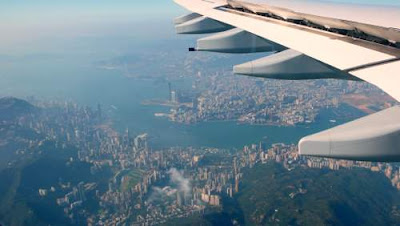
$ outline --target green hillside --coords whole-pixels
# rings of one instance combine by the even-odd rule
[[[245,171],[241,191],[236,197],[243,212],[246,225],[266,225],[270,224],[277,225],[382,225],[395,224],[394,216],[399,197],[399,193],[382,174],[360,169],[332,171],[313,169],[299,169],[288,171],[276,164],[270,163],[265,165],[260,164],[253,168]]]
[[[33,112],[37,110],[34,106],[27,102],[27,101],[11,97],[2,97],[4,98],[0,98],[0,121],[7,120],[13,120],[19,117]]]

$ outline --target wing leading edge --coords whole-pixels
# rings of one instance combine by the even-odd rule
[[[199,15],[210,20],[226,25],[223,33],[199,40],[198,45],[202,51],[227,52],[226,48],[232,53],[274,51],[278,53],[262,59],[235,66],[234,73],[268,78],[297,80],[302,79],[314,79],[331,78],[353,80],[363,80],[379,87],[400,102],[400,31],[396,21],[387,22],[391,14],[385,15],[386,19],[369,24],[362,21],[352,21],[355,17],[347,17],[343,15],[339,18],[321,16],[321,9],[317,15],[311,14],[305,7],[308,3],[300,7],[294,7],[302,1],[269,1],[265,4],[260,4],[237,1],[175,0],[178,4]],[[384,161],[400,161],[400,126],[395,127],[389,125],[400,125],[400,112],[398,106],[363,119],[361,124],[357,121],[303,138],[299,144],[299,152],[304,155],[359,160]],[[188,21],[182,26],[195,27],[199,17]],[[357,8],[353,7],[352,14],[369,11],[362,7]],[[377,122],[388,117],[392,120],[387,125],[381,125]],[[196,34],[209,33],[206,29],[197,29]],[[366,134],[357,128],[370,129],[372,133]],[[257,44],[248,46],[249,40],[257,40]],[[345,140],[341,135],[344,130],[348,136]],[[323,10],[329,11],[329,5],[325,5]],[[397,13],[391,15],[400,16],[400,8]],[[335,152],[330,149],[325,147],[335,147]],[[355,145],[360,143],[377,145]],[[224,51],[217,46],[223,46]],[[327,14],[332,15],[332,10]],[[386,27],[388,25],[397,27]],[[208,49],[203,46],[212,47]]]

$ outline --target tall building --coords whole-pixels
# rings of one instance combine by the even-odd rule
[[[171,100],[169,100],[173,103],[177,103],[178,101],[177,95],[176,91],[172,90],[170,94],[171,96]]]
[[[179,192],[176,192],[177,198],[177,206],[182,206],[183,204],[182,196],[181,192],[177,191]]]
[[[177,91],[173,90],[172,87],[171,83],[168,83],[169,89],[169,101],[173,103],[177,103],[178,102],[178,98]]]
[[[170,82],[168,82],[169,92],[169,98],[170,102],[172,99],[171,95],[172,91],[172,87]]]
[[[235,175],[235,193],[239,192],[239,175],[237,175],[239,174]]]
[[[220,199],[218,195],[212,195],[210,196],[210,200],[209,204],[215,206],[219,206],[220,204]]]
[[[138,136],[134,139],[134,146],[135,150],[146,149],[147,147],[147,134],[143,134]]]
[[[102,117],[102,111],[101,104],[98,104],[97,107],[97,115],[98,119],[101,119]]]
[[[129,135],[129,130],[130,129],[126,128],[125,133],[123,137],[123,144],[125,145],[129,145],[129,139],[130,133]]]
[[[238,172],[237,165],[237,160],[235,156],[233,162],[234,171],[234,175],[236,176]]]
[[[129,132],[129,128],[126,128],[125,133],[125,135],[128,139],[130,135]]]
[[[227,189],[227,194],[231,199],[233,196],[233,191],[232,184],[230,184],[230,185]]]

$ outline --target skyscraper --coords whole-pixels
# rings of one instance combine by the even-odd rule
[[[170,82],[168,82],[169,92],[169,99],[171,102],[172,98],[171,94],[172,92],[172,87]]]
[[[239,192],[239,175],[237,175],[239,174],[235,175],[235,193]]]
[[[176,91],[172,90],[171,93],[171,100],[169,100],[173,103],[177,103],[178,102],[177,95]]]
[[[100,119],[101,121],[102,115],[102,111],[101,104],[98,104],[97,107],[97,115],[98,119]]]
[[[177,191],[179,192],[176,192],[177,198],[177,206],[182,206],[183,203],[182,196],[181,192]]]

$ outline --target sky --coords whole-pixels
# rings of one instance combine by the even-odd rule
[[[21,21],[32,17],[41,18],[48,16],[65,16],[69,14],[81,16],[90,15],[113,15],[119,18],[128,14],[136,17],[149,15],[149,13],[155,15],[165,15],[177,10],[179,8],[171,0],[151,0],[147,1],[129,0],[115,0],[111,1],[101,0],[37,0],[33,1],[29,0],[15,0],[11,1],[5,0],[0,0],[0,12],[2,16],[13,18],[19,17]],[[113,20],[117,18],[109,18]]]
[[[170,29],[170,24],[172,27],[172,19],[176,16],[184,13],[185,11],[171,1],[165,0],[152,0],[146,1],[130,0],[115,0],[111,1],[97,0],[10,0],[0,0],[0,28],[1,32],[0,41],[0,54],[7,52],[18,52],[24,46],[26,47],[54,40],[71,39],[75,39],[79,37],[88,37],[123,34],[142,38],[142,39],[160,36],[167,34],[166,29]]]
[[[42,47],[48,43],[53,43],[53,41],[72,40],[88,37],[105,37],[112,38],[119,35],[134,38],[137,43],[145,40],[167,38],[173,28],[172,23],[173,18],[186,12],[185,10],[178,6],[171,0],[58,0],[0,0],[0,55],[5,54],[16,54],[26,51],[34,51],[29,49]],[[331,0],[329,1],[356,3],[379,4],[384,4],[388,5],[395,4],[400,5],[400,0]]]

